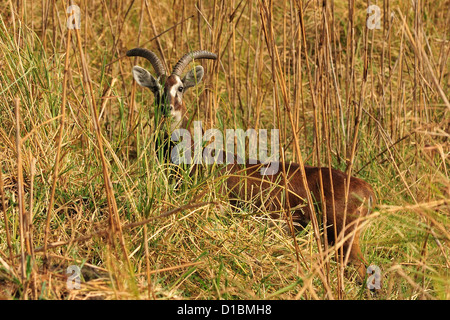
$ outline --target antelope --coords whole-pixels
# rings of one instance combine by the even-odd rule
[[[171,116],[171,132],[178,128],[186,128],[188,123],[187,110],[182,98],[185,91],[190,88],[201,82],[204,75],[204,68],[201,66],[196,66],[195,70],[190,70],[181,80],[181,74],[193,59],[217,59],[217,56],[213,53],[201,50],[188,53],[181,58],[174,67],[170,76],[167,75],[163,65],[157,56],[152,52],[143,48],[135,48],[127,52],[127,56],[133,56],[142,57],[148,60],[155,70],[157,78],[153,77],[147,70],[139,66],[134,66],[132,70],[133,77],[140,86],[148,88],[152,91],[155,96],[155,105],[162,107],[162,114]]]
[[[353,233],[343,244],[344,252],[348,253],[348,261],[356,267],[360,283],[365,279],[368,264],[361,251],[360,244],[360,229],[358,225],[361,218],[369,214],[375,199],[374,191],[368,183],[356,177],[350,177],[347,201],[345,193],[348,176],[340,171],[324,167],[304,166],[304,170],[296,163],[277,163],[279,170],[275,174],[265,175],[261,169],[262,164],[246,160],[244,166],[236,163],[226,165],[218,172],[225,177],[226,193],[232,204],[250,200],[258,208],[263,208],[269,211],[272,218],[281,218],[280,212],[289,208],[297,230],[306,227],[315,213],[310,208],[321,208],[326,210],[326,223],[325,228],[329,245],[335,244],[336,236],[340,238]],[[186,110],[182,97],[185,90],[198,84],[204,76],[204,67],[198,66],[181,78],[182,72],[193,59],[217,59],[216,54],[206,51],[195,51],[188,53],[181,58],[175,66],[170,76],[167,75],[161,62],[155,54],[147,49],[136,48],[127,52],[127,56],[136,56],[145,58],[149,61],[155,70],[157,78],[153,77],[148,71],[138,66],[133,66],[132,73],[138,85],[149,88],[155,96],[155,104],[171,116],[171,130],[178,128],[188,129]],[[316,200],[313,206],[306,203],[307,198]],[[308,188],[304,185],[304,174],[307,182]]]

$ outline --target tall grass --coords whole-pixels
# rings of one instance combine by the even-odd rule
[[[376,1],[381,13],[380,29],[366,28],[369,3],[352,1],[246,0],[184,1],[129,0],[29,1],[3,1],[0,7],[0,230],[0,299],[317,299],[450,299],[449,229],[450,185],[448,168],[450,119],[449,91],[450,13],[449,1]],[[186,183],[176,189],[173,166],[158,161],[155,145],[157,126],[150,92],[137,87],[131,76],[131,66],[145,62],[124,57],[127,50],[141,45],[158,53],[169,70],[185,52],[202,48],[219,54],[218,62],[202,61],[206,74],[203,83],[184,96],[190,114],[207,128],[279,128],[283,160],[337,168],[369,181],[377,194],[377,209],[364,224],[363,250],[370,263],[381,268],[382,290],[375,297],[354,281],[352,270],[335,258],[339,245],[328,247],[319,225],[314,223],[293,238],[278,228],[269,226],[262,212],[246,208],[234,211],[221,191],[222,178],[209,172],[207,176],[184,177]],[[76,3],[81,9],[81,30],[67,29],[67,5]],[[66,269],[73,264],[82,270],[81,290],[68,290]]]

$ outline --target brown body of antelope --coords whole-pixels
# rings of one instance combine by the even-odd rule
[[[357,268],[360,283],[365,277],[368,264],[361,251],[360,244],[360,228],[361,218],[369,214],[375,199],[373,189],[367,182],[355,177],[350,177],[349,193],[346,205],[345,188],[348,176],[344,173],[334,169],[305,166],[304,169],[309,191],[310,191],[317,213],[324,208],[326,215],[326,227],[328,244],[335,244],[336,236],[341,237],[354,233],[343,245],[344,255],[348,254],[348,260]],[[277,219],[283,216],[282,210],[287,210],[288,205],[292,216],[292,220],[297,230],[306,227],[311,220],[312,213],[310,207],[306,204],[307,192],[303,182],[303,175],[299,163],[284,163],[284,171],[280,162],[279,166],[280,170],[275,175],[261,175],[261,164],[228,165],[226,170],[229,176],[226,181],[227,188],[235,198],[229,198],[234,203],[251,200],[256,207],[262,207],[265,212],[273,212],[270,217]],[[322,194],[321,179],[323,186],[323,197]],[[322,221],[322,216],[317,218]]]
[[[349,260],[357,269],[360,282],[366,277],[367,262],[363,256],[360,246],[360,230],[358,226],[362,217],[368,215],[375,200],[374,192],[368,183],[356,177],[350,177],[349,192],[346,200],[345,192],[348,176],[343,172],[333,169],[305,166],[304,170],[308,186],[315,203],[313,207],[326,210],[326,229],[328,243],[333,244],[336,240],[336,236],[341,237],[352,234],[343,244],[344,254],[348,254]],[[299,227],[305,227],[311,220],[312,211],[305,201],[308,195],[303,183],[302,171],[299,165],[295,163],[285,163],[283,169],[280,163],[278,173],[270,175],[263,175],[261,171],[261,164],[252,164],[248,162],[242,165],[236,163],[227,165],[219,172],[226,177],[227,194],[231,203],[235,204],[248,201],[267,212],[272,212],[272,218],[279,218],[284,216],[280,213],[287,209],[287,202],[291,212],[293,222]],[[149,88],[155,94],[155,104],[161,107],[163,112],[171,116],[171,130],[178,128],[186,128],[188,120],[182,96],[186,89],[194,86],[202,80],[204,73],[203,67],[199,66],[189,72],[181,79],[181,73],[193,59],[217,59],[216,55],[206,51],[195,51],[184,55],[175,66],[171,75],[167,75],[161,62],[153,52],[140,48],[129,50],[127,55],[143,57],[150,61],[156,72],[157,78],[153,77],[147,70],[137,66],[133,67],[133,77],[141,86]],[[286,176],[288,181],[283,181]]]

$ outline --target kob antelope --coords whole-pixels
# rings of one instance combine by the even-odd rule
[[[336,236],[341,237],[354,233],[343,245],[344,253],[349,252],[349,261],[356,266],[361,281],[365,278],[367,263],[360,249],[360,228],[357,228],[359,219],[367,215],[375,200],[375,195],[370,185],[361,179],[351,176],[347,204],[345,200],[345,188],[348,177],[345,173],[334,169],[305,166],[304,170],[308,186],[311,193],[315,208],[326,210],[326,229],[328,242],[332,244],[336,241]],[[251,200],[253,204],[274,213],[270,215],[275,219],[283,216],[279,213],[286,209],[286,199],[291,211],[293,222],[304,228],[311,220],[312,213],[309,205],[306,206],[307,190],[304,186],[302,169],[295,163],[285,163],[284,169],[280,163],[278,172],[272,175],[262,175],[261,170],[261,163],[253,164],[247,161],[244,165],[235,164],[228,164],[219,172],[226,176],[226,184],[230,201]],[[161,62],[153,52],[139,47],[128,51],[127,55],[146,58],[152,65],[158,78],[153,77],[148,71],[138,66],[133,67],[132,73],[138,84],[151,90],[155,96],[155,103],[157,107],[161,108],[162,112],[171,116],[171,129],[180,128],[187,129],[187,120],[186,109],[182,97],[185,90],[196,85],[202,80],[204,73],[203,67],[197,66],[194,71],[190,71],[181,79],[181,74],[188,64],[194,59],[216,59],[217,55],[206,51],[194,51],[183,56],[175,66],[170,76],[167,75]]]

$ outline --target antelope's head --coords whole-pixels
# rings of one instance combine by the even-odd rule
[[[198,84],[202,79],[204,74],[204,70],[202,66],[196,66],[194,70],[189,71],[182,79],[181,76],[184,70],[193,59],[217,59],[216,54],[204,50],[194,51],[186,54],[178,61],[170,75],[167,74],[163,65],[155,53],[143,48],[136,48],[127,52],[127,56],[136,56],[145,58],[150,62],[154,69],[156,74],[156,78],[147,70],[139,66],[134,66],[132,70],[133,77],[140,86],[149,88],[153,93],[155,97],[155,103],[163,115],[171,117],[171,129],[172,131],[178,128],[186,128],[187,122],[186,107],[183,101],[183,95],[186,90]]]

